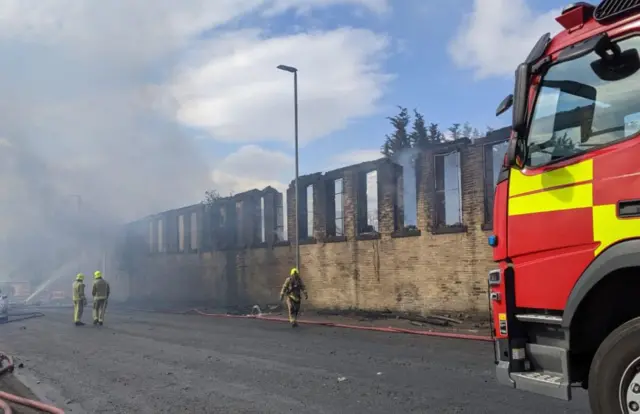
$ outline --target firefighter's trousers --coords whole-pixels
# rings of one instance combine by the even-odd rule
[[[73,301],[74,307],[74,322],[81,322],[82,317],[83,315],[84,305],[84,301],[82,300],[75,300]]]
[[[99,322],[104,322],[104,318],[106,310],[108,300],[106,299],[94,299],[93,304],[93,320]]]
[[[297,319],[300,308],[301,301],[301,297],[296,297],[292,295],[288,295],[286,299],[287,307],[288,307],[289,321],[291,323],[297,323]]]

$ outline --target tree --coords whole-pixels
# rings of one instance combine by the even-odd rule
[[[204,204],[206,209],[211,209],[215,203],[219,200],[223,198],[217,190],[207,190],[209,191],[205,191],[205,199],[202,204]]]
[[[493,128],[489,126],[487,126],[486,129],[485,136],[489,135],[490,133],[494,131],[494,128]]]
[[[473,128],[469,122],[467,121],[463,123],[462,130],[462,137],[467,138],[472,138]]]
[[[451,134],[451,138],[452,140],[456,140],[460,138],[460,133],[461,133],[460,129],[460,125],[459,123],[455,123],[450,127],[449,126],[448,130]]]
[[[395,116],[387,118],[395,130],[391,135],[387,134],[385,142],[381,148],[381,152],[388,157],[406,148],[411,148],[411,141],[407,129],[411,120],[407,109],[398,105],[400,112]]]
[[[435,144],[444,141],[444,136],[442,132],[440,131],[439,126],[437,123],[430,123],[427,129],[427,139],[430,144]]]
[[[474,140],[477,139],[481,138],[481,134],[479,130],[477,128],[473,128],[472,133],[472,137]]]
[[[409,138],[413,147],[423,149],[428,147],[429,145],[428,133],[425,121],[424,116],[415,109],[414,110],[414,114],[413,129],[411,133]]]

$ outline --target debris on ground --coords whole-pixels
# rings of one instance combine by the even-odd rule
[[[354,309],[341,310],[331,309],[314,309],[307,312],[311,315],[323,317],[334,317],[345,318],[364,323],[371,323],[389,321],[396,321],[393,326],[403,327],[397,323],[407,322],[407,328],[414,327],[431,331],[433,330],[474,331],[489,330],[489,316],[482,313],[472,313],[468,314],[460,313],[453,315],[445,312],[439,313],[434,311],[426,314],[422,314],[407,312],[394,312],[387,309],[380,311],[366,311]]]
[[[448,321],[430,316],[425,317],[419,316],[415,316],[407,315],[401,319],[406,319],[412,322],[416,322],[420,323],[446,327],[451,325]]]
[[[459,319],[456,319],[451,317],[447,315],[429,315],[429,317],[439,319],[441,319],[448,322],[456,324],[461,324],[464,322]]]
[[[347,380],[347,378],[342,376],[340,377],[338,377],[337,380],[339,382],[343,382]]]
[[[362,321],[366,321],[386,319],[401,319],[424,324],[446,327],[454,325],[460,325],[464,323],[463,319],[468,320],[474,319],[473,315],[458,314],[459,318],[455,318],[448,314],[441,315],[437,314],[431,314],[423,315],[406,312],[394,312],[388,309],[380,311],[369,311],[353,309],[343,310],[320,309],[315,311],[316,314],[322,316],[337,316],[350,317]]]

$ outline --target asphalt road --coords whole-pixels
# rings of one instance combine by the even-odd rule
[[[493,378],[492,345],[487,343],[307,326],[293,330],[285,324],[265,321],[211,318],[193,315],[172,315],[137,312],[129,313],[109,309],[104,327],[72,327],[70,310],[46,311],[45,317],[0,326],[0,349],[17,357],[26,365],[19,373],[49,398],[74,413],[328,413],[509,413],[588,413],[586,395],[580,391],[573,402],[567,403],[520,392],[497,385]]]

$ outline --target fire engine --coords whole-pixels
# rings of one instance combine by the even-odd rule
[[[544,34],[516,70],[514,92],[503,100],[496,111],[498,115],[512,108],[512,130],[504,165],[497,180],[493,213],[494,227],[488,241],[499,269],[489,272],[488,279],[493,325],[497,381],[513,388],[567,400],[571,399],[573,386],[587,388],[592,411],[597,414],[640,413],[640,0],[603,0],[597,6],[582,2],[567,6],[556,19],[563,29],[556,35]]]

